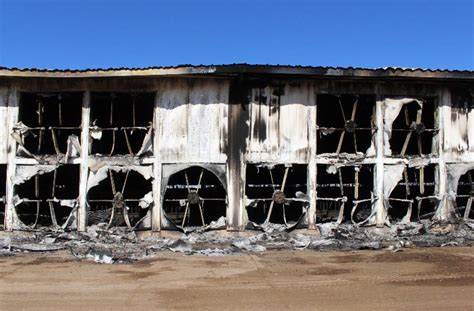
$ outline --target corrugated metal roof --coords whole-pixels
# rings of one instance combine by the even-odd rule
[[[474,80],[474,70],[457,70],[390,67],[376,68],[342,67],[306,66],[292,65],[248,64],[244,63],[242,64],[198,65],[157,66],[138,68],[130,67],[108,68],[74,69],[46,69],[30,68],[0,67],[0,77],[43,77],[66,78],[103,77],[151,76],[174,75],[230,75],[246,73],[261,74],[268,74],[318,76],[340,76],[368,78],[398,77],[409,78],[459,79],[465,79]]]

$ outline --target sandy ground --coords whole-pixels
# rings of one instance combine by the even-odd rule
[[[89,310],[224,309],[245,310],[249,309],[274,310],[295,309],[318,310],[442,310],[474,310],[474,248],[439,248],[405,249],[401,252],[375,251],[340,252],[296,251],[272,251],[261,255],[245,254],[222,257],[188,256],[166,252],[151,260],[127,264],[117,264],[109,265],[73,260],[66,253],[36,254],[0,258],[0,310],[22,310],[26,309],[45,310],[59,309],[70,310]]]

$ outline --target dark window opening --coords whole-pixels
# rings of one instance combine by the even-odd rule
[[[91,114],[90,118],[91,122],[91,153],[99,155],[130,155],[134,156],[149,155],[151,152],[151,148],[144,148],[147,144],[151,144],[151,138],[154,110],[154,93],[93,93],[91,96]]]
[[[375,123],[374,119],[375,113],[375,95],[325,95],[317,95],[317,123],[318,127],[317,150],[317,154],[332,153],[354,153],[361,152],[365,153],[370,146],[374,136],[375,130]]]
[[[6,175],[7,165],[2,164],[1,166],[0,164],[0,230],[3,230],[4,226],[5,214],[6,194]]]
[[[284,165],[282,164],[272,166],[268,165],[261,165],[247,164],[246,175],[245,194],[251,203],[246,207],[249,221],[259,224],[267,222],[288,225],[293,224],[299,221],[304,213],[308,205],[307,190],[307,165],[301,164]]]
[[[65,165],[58,167],[51,172],[36,175],[21,184],[15,186],[14,192],[22,201],[16,208],[19,219],[27,226],[33,229],[43,227],[56,227],[64,225],[70,217],[72,211],[76,206],[79,189],[79,165]]]
[[[58,155],[65,154],[68,150],[68,138],[72,137],[79,143],[81,129],[82,107],[82,93],[75,92],[73,93],[51,93],[47,94],[31,93],[21,93],[19,108],[19,123],[14,129],[18,141],[26,150],[24,156],[37,155]]]
[[[432,98],[425,98],[423,101],[423,108],[421,108],[417,102],[413,102],[403,105],[403,106],[399,114],[392,124],[392,135],[389,143],[393,155],[403,156],[407,155],[412,156],[436,153],[436,150],[432,150],[433,139],[437,131],[434,120],[435,112],[435,100]]]
[[[98,185],[88,190],[87,199],[89,209],[87,213],[88,225],[96,225],[104,222],[109,227],[128,227],[132,229],[136,228],[145,218],[150,208],[149,204],[143,204],[146,203],[145,196],[152,192],[152,182],[146,179],[139,173],[133,170],[119,171],[108,170],[106,179],[102,180]]]
[[[197,166],[192,166],[176,173],[170,176],[166,189],[163,201],[163,210],[167,218],[173,222],[176,226],[183,227],[192,227],[205,226],[218,219],[226,216],[227,194],[225,189],[218,177],[207,169]]]
[[[366,165],[337,167],[333,165],[321,164],[317,166],[317,222],[331,222],[336,221],[340,223],[344,220],[351,220],[351,213],[354,208],[352,220],[357,223],[364,221],[370,216],[372,209],[374,169],[374,165]]]
[[[436,189],[435,177],[436,171],[436,165],[431,164],[426,166],[418,168],[412,167],[406,167],[404,171],[401,179],[389,196],[388,205],[388,213],[392,220],[399,221],[418,221],[421,219],[432,217],[434,215],[438,200],[435,193]]]
[[[464,220],[470,219],[474,219],[474,209],[472,209],[472,206],[474,194],[474,182],[473,184],[474,176],[474,170],[471,170],[466,173],[460,177],[457,190],[456,201],[456,206],[457,212],[461,214]]]

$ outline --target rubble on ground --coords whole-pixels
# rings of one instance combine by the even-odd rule
[[[318,231],[302,230],[288,231],[276,229],[271,226],[266,226],[264,231],[229,232],[222,230],[212,230],[203,232],[179,233],[172,234],[162,232],[141,237],[139,233],[125,228],[117,228],[107,229],[107,224],[92,225],[84,232],[57,230],[39,230],[32,232],[0,232],[0,256],[14,256],[20,253],[52,252],[69,250],[72,256],[80,260],[88,260],[105,264],[130,262],[150,258],[162,252],[170,251],[187,255],[225,256],[246,253],[262,254],[267,251],[287,249],[300,250],[304,249],[313,250],[383,250],[395,252],[400,251],[404,248],[421,247],[471,246],[474,239],[473,223],[464,222],[441,224],[433,224],[427,220],[420,223],[395,224],[390,228],[363,227],[347,224],[324,223],[318,225]]]

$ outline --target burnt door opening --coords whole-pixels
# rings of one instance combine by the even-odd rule
[[[471,170],[466,173],[460,177],[457,190],[456,199],[457,212],[460,213],[464,220],[474,219],[474,210],[472,206],[474,194],[474,170]]]
[[[87,194],[88,211],[87,213],[88,225],[106,224],[107,228],[116,227],[127,227],[134,230],[147,216],[150,207],[148,197],[150,197],[152,192],[152,182],[146,179],[139,173],[131,169],[125,169],[116,171],[109,168],[106,172],[107,177],[99,182],[97,186],[90,188]]]
[[[317,124],[318,128],[317,147],[317,154],[331,153],[332,154],[365,152],[371,145],[375,130],[375,123],[374,119],[375,111],[375,95],[329,95],[325,94],[317,96]]]
[[[246,173],[245,194],[249,203],[246,208],[249,221],[257,224],[272,223],[290,225],[300,221],[306,210],[309,200],[307,196],[307,165],[303,164],[283,164],[273,165],[269,164],[263,165],[247,164]]]
[[[388,202],[388,214],[392,220],[405,222],[416,221],[434,216],[438,201],[436,194],[436,185],[435,180],[436,168],[436,164],[430,164],[419,168],[411,167],[405,167],[402,177],[390,195]]]
[[[54,168],[50,171],[43,173],[40,172],[20,184],[15,185],[14,190],[15,194],[19,199],[15,207],[19,219],[23,224],[32,229],[43,227],[58,228],[56,227],[70,225],[69,220],[75,220],[75,211],[77,208],[77,200],[79,192],[79,165],[65,165]]]
[[[372,211],[374,172],[374,165],[343,166],[339,167],[335,165],[317,164],[317,222],[334,222],[341,223],[345,220],[351,219],[355,223],[361,223],[368,219]]]
[[[5,214],[6,194],[6,175],[7,165],[1,164],[0,167],[0,230],[4,229]]]
[[[434,98],[423,98],[421,108],[419,103],[415,101],[404,105],[399,114],[392,124],[392,135],[389,141],[392,155],[397,156],[421,156],[437,152],[433,148],[433,139],[438,130],[435,125],[434,117],[436,108]]]
[[[163,201],[163,210],[167,219],[173,222],[176,226],[181,228],[188,227],[199,227],[209,225],[212,221],[216,221],[220,218],[226,216],[227,198],[227,192],[217,176],[210,171],[202,167],[195,166],[190,167],[170,175],[166,188]]]
[[[125,155],[136,156],[151,155],[152,129],[154,110],[155,93],[91,93],[91,100],[90,132],[91,138],[91,154],[112,156],[117,155]]]
[[[67,153],[72,146],[78,151],[73,156],[77,156],[80,149],[79,139],[81,130],[82,106],[82,93],[75,92],[73,93],[21,93],[20,95],[18,123],[15,126],[12,136],[20,145],[18,152],[20,156],[45,155],[63,155]]]

